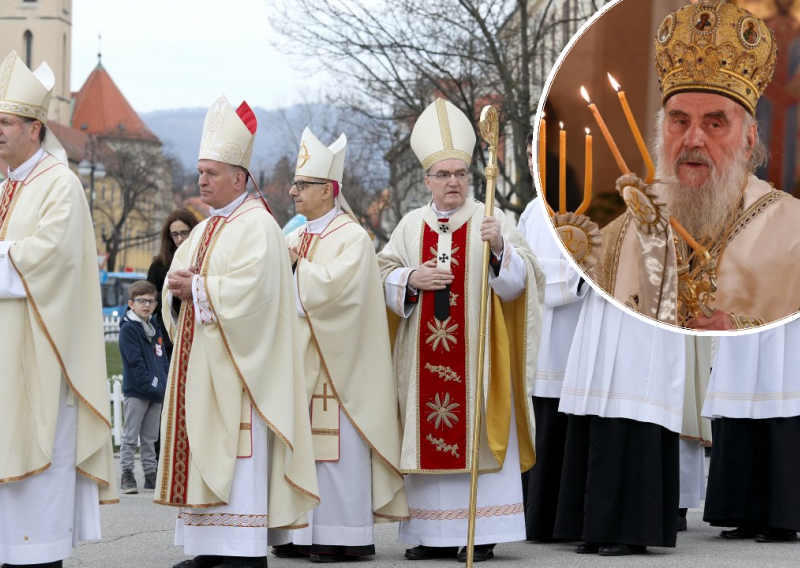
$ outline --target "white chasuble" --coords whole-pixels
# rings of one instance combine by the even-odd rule
[[[686,343],[683,333],[669,331],[642,321],[608,302],[598,293],[591,289],[585,300],[572,345],[566,370],[559,408],[560,412],[576,415],[591,415],[607,418],[623,418],[656,424],[676,433],[681,433],[684,403]]]
[[[751,175],[744,192],[743,211],[725,242],[716,245],[723,249],[717,269],[717,292],[709,307],[737,315],[758,318],[766,323],[791,315],[800,309],[800,234],[796,229],[800,221],[800,201]],[[640,254],[635,228],[630,225],[630,214],[625,214],[603,229],[604,245],[603,258],[596,269],[598,284],[620,301],[627,302],[631,296],[638,293]]]
[[[74,470],[99,487],[98,499],[103,502],[117,502],[116,475],[113,460],[99,283],[94,233],[83,187],[75,175],[51,155],[43,152],[22,180],[12,176],[0,185],[0,242],[4,243],[1,262],[6,272],[5,291],[0,298],[0,359],[4,367],[0,380],[0,415],[13,426],[0,428],[0,484],[11,486],[53,468],[62,379],[67,384],[76,415]],[[8,275],[9,265],[16,274]],[[25,295],[18,291],[21,283]]]
[[[306,512],[319,503],[300,350],[294,342],[296,319],[294,312],[291,270],[281,231],[260,200],[246,200],[227,217],[215,216],[200,223],[177,251],[170,272],[196,267],[213,318],[195,318],[195,307],[184,301],[178,318],[173,322],[169,301],[164,304],[164,321],[171,322],[170,334],[175,345],[162,418],[161,434],[162,446],[155,496],[156,503],[191,509],[205,509],[232,505],[232,495],[243,495],[233,488],[239,470],[255,468],[241,462],[264,459],[270,470],[255,473],[258,483],[268,484],[268,526],[277,527],[304,525]],[[252,407],[251,429],[263,422],[274,437],[267,460],[264,443],[258,448],[254,434],[251,453],[240,445],[249,424],[241,418]],[[253,510],[229,510],[229,514],[254,514]]]
[[[449,291],[447,318],[440,319],[435,316],[435,292],[421,291],[416,306],[397,325],[393,348],[393,359],[403,423],[401,470],[405,473],[466,473],[470,471],[475,376],[477,368],[480,305],[475,299],[480,296],[483,250],[480,227],[484,214],[484,204],[469,200],[447,219],[439,218],[431,206],[424,206],[404,216],[378,259],[386,289],[386,305],[396,312],[394,299],[400,293],[390,292],[392,272],[405,274],[441,253],[442,235],[450,234],[450,267],[455,277]],[[544,294],[544,276],[530,249],[511,222],[499,209],[494,216],[500,221],[505,248],[497,275],[490,266],[491,293],[489,302],[483,409],[489,419],[482,422],[479,470],[483,473],[499,471],[506,456],[510,428],[517,428],[520,465],[525,471],[533,465],[535,429],[531,397],[541,326],[541,306]],[[518,279],[509,278],[514,261],[521,267]],[[517,419],[511,422],[512,389]],[[515,288],[516,295],[506,296],[504,292]]]
[[[541,198],[537,197],[526,208],[520,218],[518,226],[520,232],[531,247],[545,274],[546,282],[542,321],[542,337],[539,349],[533,392],[534,397],[560,398],[570,348],[580,314],[583,300],[590,286],[585,283],[578,292],[580,275],[562,253],[550,229],[550,218],[541,206]]]
[[[721,336],[702,412],[703,416],[712,419],[718,417],[757,419],[800,417],[800,320],[796,320],[782,326],[757,333],[733,337]]]
[[[372,242],[367,233],[348,215],[334,209],[329,214],[287,236],[287,244],[298,249],[300,256],[295,269],[295,280],[300,311],[298,344],[304,346],[304,365],[307,388],[312,392],[310,411],[322,502],[309,519],[311,529],[294,535],[294,544],[372,545],[372,523],[397,521],[409,517],[403,479],[399,466],[401,436],[395,379],[392,372],[389,336],[381,282]],[[342,487],[350,487],[344,494],[337,494]]]

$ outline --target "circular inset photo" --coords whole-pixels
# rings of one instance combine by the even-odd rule
[[[780,47],[759,16],[745,10],[745,2],[684,4],[681,0],[654,3],[622,1],[600,12],[565,49],[548,80],[539,110],[546,113],[548,123],[563,122],[561,131],[540,133],[534,156],[558,156],[564,167],[543,169],[535,179],[540,196],[547,203],[554,237],[563,251],[604,296],[640,316],[690,333],[751,330],[796,317],[800,304],[800,200],[791,194],[800,184],[800,158],[786,146],[786,130],[800,128],[774,112],[792,89],[791,78],[773,77]],[[596,238],[579,228],[596,227]],[[620,30],[625,30],[626,42],[618,41]],[[650,49],[631,49],[632,44]]]

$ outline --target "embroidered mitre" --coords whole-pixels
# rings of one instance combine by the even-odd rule
[[[659,27],[655,40],[655,64],[661,86],[663,104],[672,95],[683,92],[709,92],[729,97],[743,105],[751,114],[755,114],[756,103],[772,79],[777,59],[777,44],[773,33],[764,22],[746,10],[727,3],[703,2],[686,6],[668,15]]]
[[[198,160],[207,159],[242,167],[249,170],[254,145],[257,122],[255,115],[246,102],[242,103],[235,111],[225,96],[219,97],[208,111],[204,123]]]
[[[476,141],[475,129],[466,115],[451,103],[442,99],[437,99],[426,108],[420,116],[415,125],[411,135],[410,142],[412,148],[425,170],[440,161],[448,159],[461,159],[469,165],[472,160],[472,155]]]

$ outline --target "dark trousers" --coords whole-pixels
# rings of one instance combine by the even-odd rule
[[[677,533],[677,513],[679,501],[679,435],[658,425],[621,418],[606,418],[568,415],[566,444],[554,536],[566,540],[582,540],[599,543],[675,547]]]
[[[704,520],[713,526],[730,527],[776,528],[800,532],[800,417],[788,418],[755,419],[717,418],[712,421],[713,441],[704,514]]]
[[[567,415],[558,412],[559,398],[543,398],[533,396],[532,400],[536,422],[536,465],[523,475],[523,494],[525,504],[526,536],[528,540],[544,542],[552,541],[557,508],[567,430]]]

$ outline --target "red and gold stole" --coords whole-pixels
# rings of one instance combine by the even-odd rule
[[[6,234],[8,229],[6,221],[9,217],[18,196],[24,184],[19,181],[12,181],[8,178],[4,184],[2,194],[0,194],[0,240],[4,240]]]
[[[419,301],[420,318],[417,343],[419,351],[417,375],[418,379],[418,426],[419,468],[423,470],[463,470],[467,467],[468,401],[469,384],[468,367],[468,323],[467,298],[469,222],[471,208],[469,203],[449,219],[437,219],[428,214],[423,225],[421,264],[436,257],[438,267],[449,266],[454,276],[449,293],[449,315],[442,321],[436,317],[434,305],[435,292],[422,291]]]
[[[162,501],[174,505],[184,505],[188,494],[190,451],[186,422],[186,399],[185,395],[189,363],[195,328],[195,314],[192,302],[182,302],[179,318],[178,337],[174,347],[170,384],[170,405],[167,418],[167,438],[162,449],[165,453],[165,470],[161,490]],[[193,265],[200,271],[206,261],[211,244],[225,226],[226,217],[216,216],[209,219],[196,252]]]

